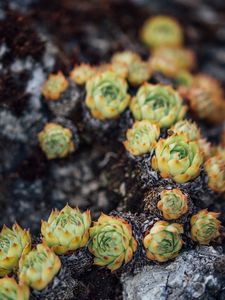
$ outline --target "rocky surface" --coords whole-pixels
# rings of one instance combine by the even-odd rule
[[[164,264],[154,264],[146,266],[139,270],[135,270],[135,275],[129,275],[123,276],[121,280],[123,285],[123,300],[153,300],[157,299],[164,300],[172,300],[177,299],[181,300],[194,299],[200,299],[204,300],[215,299],[224,299],[225,295],[224,288],[224,278],[222,279],[219,273],[215,274],[215,262],[221,255],[221,249],[216,250],[212,247],[203,246],[192,250],[184,252],[172,262]]]

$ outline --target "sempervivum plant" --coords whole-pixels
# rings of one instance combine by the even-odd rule
[[[191,217],[191,236],[193,240],[199,243],[204,245],[208,245],[209,243],[218,237],[219,237],[220,233],[219,231],[221,222],[218,219],[218,213],[210,212],[207,211],[207,209],[205,209],[200,211],[195,215]]]
[[[150,77],[151,73],[149,65],[146,62],[142,61],[138,61],[133,63],[128,67],[128,80],[131,85],[136,86],[140,85],[146,81],[148,81]]]
[[[29,294],[30,294],[28,286],[24,284],[18,284],[14,278],[10,278],[6,277],[1,279],[0,280],[0,299],[3,300],[28,300],[29,298]]]
[[[71,80],[77,84],[82,85],[84,85],[87,81],[89,79],[94,75],[96,71],[95,68],[90,66],[91,65],[86,64],[82,64],[78,66],[74,66],[73,70],[71,71],[70,76]]]
[[[181,120],[174,124],[168,131],[168,132],[170,135],[175,134],[182,135],[191,141],[198,140],[200,139],[200,130],[195,122],[191,122],[190,120]]]
[[[186,96],[189,102],[190,107],[193,112],[198,118],[203,119],[211,123],[219,123],[225,120],[225,103],[223,97],[223,92],[218,82],[213,78],[209,76],[200,74],[194,78],[192,86],[187,90]]]
[[[59,99],[61,94],[66,90],[69,84],[62,72],[59,71],[57,74],[50,74],[48,78],[44,84],[42,91],[42,93],[46,99],[47,100],[57,100]]]
[[[75,145],[72,139],[73,139],[73,135],[72,131],[68,128],[65,128],[59,124],[53,123],[47,123],[44,128],[38,135],[40,146],[43,151],[47,157],[49,159],[62,158],[66,156],[70,153],[74,151],[76,146]]]
[[[73,209],[67,204],[61,211],[53,210],[47,222],[42,221],[41,230],[43,237],[44,242],[57,254],[64,254],[69,251],[73,251],[79,248],[83,247],[87,244],[89,236],[89,228],[91,224],[91,218],[89,209],[82,214],[78,208]]]
[[[125,63],[115,62],[114,63],[108,64],[105,63],[100,65],[99,66],[97,69],[98,72],[110,71],[114,73],[118,76],[124,78],[126,78],[128,74],[128,68],[126,64]]]
[[[163,212],[163,217],[168,220],[177,219],[179,218],[188,211],[187,196],[179,189],[174,189],[170,190],[163,190],[160,194],[160,200],[157,205],[158,209]]]
[[[128,129],[126,135],[127,139],[124,143],[125,149],[133,155],[139,155],[144,154],[149,152],[155,147],[157,139],[159,138],[160,133],[160,129],[158,124],[157,123],[153,123],[147,120],[144,120],[140,121],[136,121],[131,129]]]
[[[160,127],[167,128],[183,118],[186,112],[186,106],[182,105],[182,100],[177,92],[173,88],[169,86],[165,86],[158,84],[156,85],[145,83],[139,89],[135,97],[132,99],[130,107],[135,119],[140,120],[146,119],[152,121],[156,121],[160,123]]]
[[[99,266],[103,266],[113,271],[121,267],[123,263],[127,263],[133,259],[133,255],[137,248],[137,243],[132,234],[132,227],[127,221],[122,218],[118,217],[114,217],[102,214],[99,218],[90,229],[90,235],[89,250],[94,256],[94,264]]]
[[[179,253],[180,249],[182,248],[183,242],[180,235],[183,231],[183,226],[175,223],[171,224],[165,221],[157,221],[154,225],[150,230],[144,237],[143,242],[146,252],[147,257],[151,260],[162,262],[165,262],[176,257]]]
[[[173,47],[182,45],[183,41],[183,34],[182,29],[179,24],[176,20],[168,16],[158,16],[147,19],[145,22],[140,33],[141,39],[146,45],[152,48],[155,48],[163,46]]]
[[[203,161],[203,156],[198,145],[198,141],[188,141],[184,136],[180,135],[173,135],[165,139],[160,139],[157,144],[155,151],[155,155],[152,159],[152,166],[154,169],[159,171],[161,176],[165,178],[171,178],[175,181],[179,183],[184,183],[193,179],[197,177],[200,171],[200,168]]]
[[[20,258],[23,254],[27,254],[30,250],[31,244],[31,237],[29,231],[23,230],[18,224],[14,224],[12,228],[13,229],[8,228],[7,226],[3,226],[3,228],[0,234],[0,275],[1,277],[6,275],[12,272],[18,266],[18,262]]]
[[[125,64],[127,67],[134,63],[139,62],[141,61],[141,57],[136,53],[129,50],[124,50],[126,51],[118,52],[114,53],[111,59],[112,64],[116,63]]]
[[[149,63],[153,71],[157,71],[160,72],[166,76],[175,77],[183,70],[189,70],[193,68],[195,64],[195,58],[194,53],[190,50],[183,48],[172,48],[163,47],[156,49],[153,53],[152,57],[150,57]]]
[[[28,285],[33,288],[37,290],[41,290],[45,288],[53,279],[56,274],[57,274],[61,267],[61,263],[59,257],[49,248],[43,244],[38,244],[35,248],[26,255],[22,256],[19,262],[19,272],[18,274],[20,282]]]
[[[86,99],[85,101],[87,106],[90,110],[93,117],[103,120],[117,117],[125,110],[128,105],[131,97],[127,94],[127,90],[128,86],[125,80],[114,73],[110,71],[106,71],[96,75],[87,81],[86,88]]]
[[[205,163],[205,169],[208,176],[208,186],[214,191],[220,193],[225,192],[225,160],[221,155],[217,155],[208,159]]]

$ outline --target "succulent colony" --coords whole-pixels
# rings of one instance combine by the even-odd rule
[[[61,71],[51,73],[43,84],[41,101],[49,110],[50,117],[38,127],[36,134],[36,152],[44,154],[43,163],[48,165],[53,178],[64,162],[73,168],[74,159],[79,153],[78,134],[81,146],[90,148],[90,156],[94,165],[99,158],[97,154],[91,157],[92,146],[96,146],[100,153],[109,151],[108,159],[100,159],[104,166],[99,177],[103,180],[108,192],[118,197],[117,206],[121,212],[116,211],[103,213],[92,224],[92,218],[96,219],[96,211],[92,214],[89,209],[84,212],[67,204],[64,208],[53,210],[48,219],[41,222],[41,238],[31,240],[30,232],[15,224],[10,228],[3,226],[0,236],[0,278],[0,299],[27,300],[30,294],[38,299],[48,299],[45,292],[55,288],[56,284],[55,278],[60,277],[64,269],[70,270],[72,259],[84,255],[89,259],[89,268],[104,268],[119,274],[124,270],[132,270],[136,263],[150,264],[156,261],[161,263],[174,259],[184,249],[188,250],[189,245],[198,244],[207,245],[221,241],[222,224],[219,220],[219,214],[205,209],[208,200],[217,201],[225,191],[225,168],[224,131],[221,124],[225,119],[225,103],[222,89],[216,79],[204,74],[193,73],[197,63],[194,53],[184,47],[183,30],[176,20],[167,16],[157,16],[146,20],[140,32],[140,39],[151,53],[149,60],[143,60],[140,54],[130,50],[119,51],[114,53],[107,63],[92,66],[86,63],[76,64],[66,75]],[[209,143],[205,124],[218,127],[222,137],[220,145]],[[112,166],[110,153],[116,157],[117,162]],[[70,182],[65,185],[65,190],[76,184]],[[158,73],[169,81],[158,80]],[[63,176],[64,170],[60,169],[59,173]],[[75,172],[83,172],[78,167]],[[117,163],[121,172],[117,172]],[[76,194],[76,188],[72,191]]]

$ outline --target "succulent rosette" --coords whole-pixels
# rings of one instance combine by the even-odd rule
[[[163,46],[172,47],[181,46],[183,42],[183,32],[181,27],[178,22],[174,19],[168,16],[155,16],[157,17],[153,17],[146,20],[141,30],[140,36],[142,41],[148,46],[155,49],[156,48]]]
[[[1,231],[0,236],[0,277],[2,277],[10,273],[16,268],[17,268],[20,257],[24,254],[26,254],[30,251],[31,243],[31,237],[29,231],[23,230],[18,224],[14,224],[12,228],[13,229],[11,229],[4,225]]]
[[[99,67],[97,69],[98,72],[101,72],[110,71],[114,73],[118,76],[124,78],[126,78],[128,74],[128,68],[126,64],[125,63],[115,62],[114,63],[104,64],[99,65]]]
[[[95,72],[96,72],[95,68],[90,66],[91,65],[85,64],[80,64],[82,65],[74,66],[74,67],[70,74],[70,79],[77,84],[82,85],[84,85],[87,81],[89,79],[93,76],[94,76]]]
[[[153,123],[147,120],[144,120],[140,121],[136,121],[131,129],[128,129],[128,130],[126,135],[127,139],[124,143],[125,149],[133,155],[141,155],[149,152],[155,147],[157,139],[159,138],[160,133],[160,129],[158,124],[157,123]]]
[[[131,100],[130,108],[136,120],[146,120],[155,121],[159,123],[160,127],[167,128],[183,118],[186,112],[186,106],[182,105],[182,100],[178,93],[170,86],[165,86],[158,84],[156,85],[145,83],[139,89],[135,97]]]
[[[44,128],[38,135],[40,146],[43,151],[46,155],[48,159],[62,158],[66,156],[75,150],[75,145],[72,140],[73,136],[72,132],[69,128],[65,128],[62,126],[56,123],[47,123]]]
[[[121,267],[123,263],[125,264],[132,260],[133,255],[137,248],[137,243],[132,234],[132,227],[127,221],[122,218],[109,216],[102,214],[99,218],[90,229],[90,235],[89,250],[94,256],[94,264],[99,266],[103,266],[113,271]]]
[[[183,242],[180,236],[181,233],[183,233],[183,226],[175,223],[171,224],[165,221],[157,221],[153,226],[148,233],[144,236],[143,242],[146,252],[146,256],[151,260],[161,262],[165,262],[176,257],[179,253],[180,249],[182,248]]]
[[[111,59],[112,64],[117,63],[121,64],[125,64],[126,66],[130,66],[132,64],[136,62],[140,62],[141,61],[141,57],[136,53],[129,50],[124,50],[126,51],[118,52],[114,53]]]
[[[87,106],[90,110],[92,115],[96,118],[101,120],[113,118],[117,117],[125,110],[129,103],[131,97],[127,93],[127,89],[128,87],[126,81],[122,78],[118,76],[114,73],[110,71],[106,71],[96,75],[87,82],[86,87],[86,99],[85,101]]]
[[[220,123],[225,120],[225,102],[223,98],[223,92],[221,87],[217,81],[213,78],[209,76],[200,74],[194,77],[193,83],[186,93],[186,96],[190,106],[190,108],[195,114],[198,118],[203,119],[211,123]]]
[[[3,300],[28,300],[29,298],[29,293],[30,295],[29,289],[26,285],[22,284],[18,284],[14,278],[10,278],[7,277],[0,279],[0,299]]]
[[[208,159],[205,163],[205,168],[208,178],[208,186],[214,191],[220,193],[225,192],[225,158],[224,158],[219,154]]]
[[[187,195],[183,194],[180,189],[173,189],[171,190],[163,190],[160,194],[160,200],[157,205],[158,209],[163,212],[163,217],[167,220],[174,220],[179,218],[187,212],[188,210]]]
[[[140,85],[150,79],[151,72],[148,63],[144,62],[145,61],[141,61],[139,62],[135,62],[128,66],[128,80],[131,85],[136,86]]]
[[[91,220],[90,211],[88,210],[83,213],[82,214],[78,208],[73,209],[67,204],[61,211],[53,210],[47,222],[43,221],[42,220],[41,231],[43,237],[43,241],[57,254],[64,254],[70,251],[74,251],[79,248],[83,247],[87,244],[89,236],[89,228],[91,224]]]
[[[26,255],[22,255],[22,256],[19,262],[19,272],[18,274],[20,282],[28,285],[34,289],[39,290],[43,289],[50,283],[61,268],[61,263],[59,258],[50,248],[43,244],[39,244]]]
[[[203,161],[203,156],[201,152],[197,141],[189,141],[181,135],[175,135],[175,134],[165,139],[160,139],[156,145],[155,154],[152,159],[152,165],[153,169],[158,170],[161,176],[165,178],[171,178],[175,181],[179,183],[184,183],[193,179],[197,177],[200,171],[200,168]]]
[[[199,140],[201,136],[200,131],[200,130],[195,122],[190,122],[192,121],[186,119],[184,120],[179,121],[172,126],[168,131],[168,132],[170,135],[175,134],[182,135],[188,139],[190,141],[192,141]]]
[[[219,214],[214,212],[209,212],[205,209],[200,211],[196,214],[192,216],[191,221],[191,235],[192,239],[200,244],[204,245],[208,245],[209,243],[221,235],[219,231],[221,222],[217,219]]]
[[[57,100],[59,99],[61,94],[66,90],[69,84],[63,73],[59,71],[57,74],[50,74],[44,85],[42,89],[42,93],[46,99],[47,100]]]

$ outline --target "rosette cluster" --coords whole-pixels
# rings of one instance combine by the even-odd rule
[[[217,238],[220,234],[219,230],[220,228],[220,222],[218,219],[218,213],[210,212],[207,211],[207,209],[205,209],[200,211],[195,215],[191,217],[191,235],[192,239],[200,244],[207,245],[212,241]]]
[[[165,221],[157,221],[145,236],[143,242],[146,251],[146,255],[149,259],[154,261],[165,262],[176,257],[179,253],[180,249],[182,248],[183,242],[180,235],[183,233],[183,226],[175,223],[171,224]]]
[[[167,220],[174,220],[179,218],[187,212],[188,210],[187,195],[186,195],[179,189],[174,189],[170,190],[163,190],[160,194],[160,200],[157,205],[158,209],[162,211],[163,217]]]
[[[200,171],[201,166],[203,161],[203,156],[201,152],[197,141],[190,141],[181,135],[175,135],[175,134],[165,139],[160,139],[156,145],[155,154],[152,159],[152,165],[153,169],[158,170],[161,176],[165,178],[171,178],[175,181],[179,183],[184,183],[193,179],[197,177]]]
[[[37,246],[26,255],[22,255],[22,256],[19,262],[19,272],[18,274],[20,282],[29,286],[37,290],[41,290],[45,288],[52,280],[56,274],[57,274],[61,267],[61,263],[59,257],[51,250],[46,245],[42,244],[38,244]]]
[[[183,118],[186,112],[186,106],[183,105],[182,100],[178,93],[170,86],[164,86],[159,84],[155,85],[146,83],[140,87],[136,95],[132,100],[130,106],[133,115],[136,120],[146,120],[155,121],[159,123],[161,128],[167,128]]]
[[[21,256],[26,254],[30,251],[31,243],[31,237],[29,231],[25,230],[22,229],[18,224],[14,224],[12,228],[13,229],[11,229],[4,225],[2,231],[1,229],[0,238],[0,277],[2,277],[10,273],[15,269],[17,268],[19,260]]]
[[[128,105],[131,97],[127,94],[127,90],[128,86],[126,81],[122,78],[118,76],[114,73],[110,71],[106,71],[96,75],[87,81],[86,88],[86,98],[85,102],[91,113],[93,117],[101,120],[113,118],[117,117],[125,110]]]
[[[122,218],[109,216],[102,214],[98,220],[90,229],[90,239],[88,248],[90,252],[94,255],[94,263],[99,266],[104,266],[112,271],[116,270],[121,267],[122,264],[125,264],[131,261],[133,257],[133,255],[137,248],[137,243],[133,236],[132,231],[132,227],[127,221]]]
[[[142,120],[144,121],[136,121],[131,129],[128,129],[126,136],[127,136],[127,140],[123,143],[127,151],[133,155],[141,155],[150,152],[155,147],[157,139],[159,138],[160,132],[159,124],[151,122],[147,120]]]
[[[69,154],[75,150],[75,145],[72,139],[73,139],[73,134],[71,130],[60,125],[55,123],[47,123],[44,128],[38,135],[39,142],[42,150],[44,152],[48,159],[62,158],[67,156]]]
[[[88,210],[83,213],[82,214],[78,208],[71,208],[70,206],[66,205],[61,211],[53,210],[47,222],[42,221],[41,230],[44,242],[57,254],[64,254],[70,251],[74,251],[79,248],[83,247],[87,244],[89,237],[89,228],[91,224],[91,220],[90,211]]]

